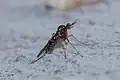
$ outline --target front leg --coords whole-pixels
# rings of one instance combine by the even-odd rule
[[[86,45],[84,46],[88,46],[88,44],[86,44],[80,41],[72,34],[71,34],[67,37],[72,37],[78,42],[81,44]]]

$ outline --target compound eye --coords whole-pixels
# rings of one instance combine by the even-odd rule
[[[69,26],[72,26],[72,24],[69,24]]]
[[[67,23],[66,27],[69,29],[73,26],[71,25],[73,24]]]
[[[73,25],[71,23],[67,23],[69,24],[67,25],[71,27]]]

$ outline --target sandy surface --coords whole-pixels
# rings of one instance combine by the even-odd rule
[[[101,4],[89,6],[85,6],[81,7],[82,11],[81,13],[81,10],[76,10],[73,12],[59,12],[51,11],[53,12],[48,12],[43,8],[42,1],[38,0],[0,0],[0,80],[74,80],[119,80],[120,78],[120,15],[120,1],[118,0],[111,0],[109,5],[109,9],[107,4]],[[78,39],[82,42],[88,44],[87,46],[80,44],[77,42],[72,38],[70,38],[71,41],[77,49],[84,57],[82,58],[78,55],[75,54],[75,50],[69,45],[67,47],[67,59],[65,60],[62,53],[59,53],[63,50],[62,49],[58,49],[54,51],[54,54],[45,56],[44,59],[42,59],[34,64],[29,64],[32,60],[36,59],[36,56],[46,43],[51,37],[53,32],[55,32],[57,27],[61,24],[65,24],[67,22],[71,22],[75,20],[76,19],[81,19],[79,20],[81,21],[74,25],[74,28],[69,32],[71,33]]]

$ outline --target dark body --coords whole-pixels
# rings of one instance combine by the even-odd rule
[[[62,44],[62,42],[66,42],[64,41],[66,40],[68,35],[66,26],[65,25],[61,25],[57,28],[57,32],[52,34],[54,35],[52,37],[47,43],[37,56],[37,59],[42,53],[47,54],[49,54],[53,53],[54,49],[58,47],[58,46]]]

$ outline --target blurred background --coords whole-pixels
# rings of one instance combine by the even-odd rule
[[[0,0],[0,80],[41,80],[74,80],[72,79],[79,80],[119,80],[120,78],[120,21],[120,0]],[[76,23],[70,32],[78,39],[82,42],[88,44],[88,46],[81,44],[75,43],[74,39],[70,38],[71,42],[76,44],[75,46],[84,57],[85,58],[80,58],[79,56],[75,56],[74,51],[69,45],[67,50],[67,54],[68,60],[63,59],[63,55],[60,52],[60,50],[56,50],[53,55],[48,55],[37,63],[31,65],[27,64],[32,60],[36,59],[36,56],[46,43],[51,37],[53,32],[55,32],[57,28],[60,24],[65,24],[68,22],[72,22],[77,19],[80,19],[78,23]]]

